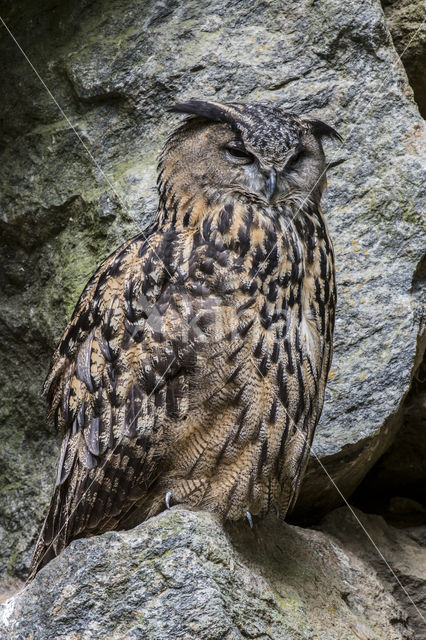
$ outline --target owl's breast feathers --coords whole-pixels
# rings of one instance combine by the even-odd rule
[[[272,206],[267,209],[232,200],[202,213],[193,201],[181,215],[168,219],[164,207],[151,227],[122,246],[101,265],[82,295],[53,360],[45,388],[56,424],[64,435],[55,492],[33,561],[33,573],[76,537],[132,525],[162,510],[166,493],[170,502],[208,508],[234,520],[247,511],[261,516],[276,502],[283,516],[296,495],[316,423],[320,415],[331,352],[335,299],[333,255],[324,220],[318,209],[297,214]]]

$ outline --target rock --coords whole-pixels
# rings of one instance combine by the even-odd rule
[[[334,361],[323,415],[313,448],[343,493],[349,496],[391,442],[402,421],[399,411],[424,347],[418,342],[423,323],[420,300],[426,272],[419,265],[425,249],[421,213],[425,198],[421,152],[422,124],[403,68],[390,39],[378,0],[361,0],[355,3],[297,1],[236,3],[214,0],[207,5],[196,2],[120,0],[116,2],[79,0],[70,6],[46,0],[41,9],[28,0],[6,5],[2,15],[63,110],[59,110],[6,31],[0,45],[3,109],[1,120],[0,219],[3,266],[0,272],[0,340],[3,359],[0,375],[1,403],[0,504],[0,570],[24,578],[32,545],[50,495],[57,444],[45,420],[39,392],[50,357],[83,286],[102,258],[144,225],[155,208],[155,160],[168,131],[179,120],[164,111],[174,101],[191,97],[269,101],[332,122],[344,137],[343,145],[327,143],[327,154],[332,163],[324,206],[336,248],[339,299]],[[312,518],[340,503],[341,497],[312,458],[296,516]]]
[[[383,7],[388,27],[391,33],[393,41],[404,65],[418,105],[422,116],[426,118],[426,25],[424,20],[425,6],[423,0],[382,0]]]
[[[425,492],[426,482],[426,361],[424,361],[414,379],[413,384],[404,404],[403,424],[393,443],[367,475],[353,496],[352,501],[364,511],[382,515],[389,523],[402,527],[426,524],[426,496]]]
[[[327,515],[320,525],[321,530],[334,536],[344,548],[346,552],[350,552],[374,568],[382,582],[397,601],[403,610],[408,613],[408,619],[416,640],[426,640],[426,525],[403,529],[398,529],[387,524],[381,516],[366,514],[354,509],[358,522],[345,506]],[[374,544],[368,538],[362,527],[367,531]]]
[[[0,603],[10,598],[19,591],[25,587],[25,583],[17,578],[12,577],[8,577],[3,580],[0,586]]]
[[[212,514],[175,509],[151,519],[128,532],[111,532],[102,536],[73,542],[61,555],[46,566],[26,589],[0,606],[1,639],[63,640],[108,638],[156,640],[180,638],[202,640],[257,638],[276,640],[361,640],[396,640],[412,638],[404,615],[392,597],[384,589],[371,568],[324,533],[282,524],[276,521],[250,529],[247,525],[232,528],[228,536]]]

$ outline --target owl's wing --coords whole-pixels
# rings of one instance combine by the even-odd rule
[[[194,360],[194,342],[188,334],[192,313],[183,285],[184,278],[177,267],[183,257],[177,233],[154,229],[145,241],[145,235],[134,238],[121,247],[103,263],[85,289],[54,357],[51,371],[45,383],[45,390],[56,425],[64,434],[53,498],[35,550],[30,578],[73,539],[115,528],[120,520],[167,465],[164,434],[167,423],[179,411],[180,391]]]

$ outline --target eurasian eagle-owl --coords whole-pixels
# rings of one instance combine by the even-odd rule
[[[159,207],[149,228],[119,247],[98,269],[85,288],[57,350],[45,388],[57,428],[64,434],[53,498],[34,553],[30,577],[75,538],[133,526],[175,503],[216,512],[231,520],[265,515],[272,506],[283,518],[297,497],[315,428],[320,415],[331,356],[336,293],[332,247],[319,203],[325,183],[325,161],[320,137],[338,133],[325,123],[261,104],[219,103],[191,100],[171,110],[189,114],[167,140],[158,165]]]

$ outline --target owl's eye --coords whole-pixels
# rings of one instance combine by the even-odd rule
[[[301,144],[298,144],[294,150],[293,154],[291,156],[287,162],[285,166],[286,170],[292,169],[297,163],[300,159],[304,153],[305,149],[304,148]]]
[[[254,156],[250,153],[245,150],[239,143],[228,143],[225,148],[227,158],[232,162],[238,164],[243,165],[250,164],[254,162]]]

